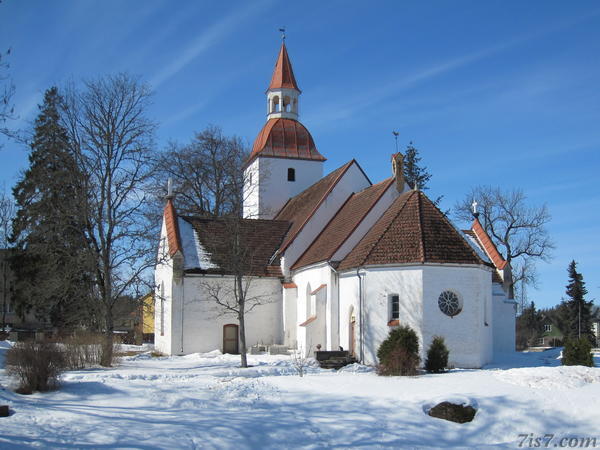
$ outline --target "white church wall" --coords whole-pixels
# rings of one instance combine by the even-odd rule
[[[291,244],[285,251],[282,261],[282,267],[285,275],[288,276],[290,268],[304,252],[344,203],[352,193],[357,192],[369,186],[371,184],[356,164],[352,164],[330,193],[302,229]]]
[[[423,287],[423,280],[422,269],[412,266],[367,268],[363,277],[364,307],[362,318],[364,322],[364,361],[368,364],[374,364],[378,362],[376,354],[380,345],[387,337],[392,327],[388,324],[391,319],[391,294],[399,294],[399,324],[410,326],[416,332],[421,343],[422,340],[423,311],[422,307]],[[360,313],[357,313],[359,324],[361,317]]]
[[[477,368],[491,361],[492,357],[491,294],[491,273],[486,269],[479,267],[440,265],[426,265],[423,269],[423,328],[421,338],[424,345],[421,349],[423,358],[434,336],[438,335],[444,337],[446,345],[450,351],[449,358],[449,364],[459,367],[468,368]],[[439,309],[438,299],[441,293],[448,290],[458,295],[463,308],[459,314],[450,318]]]
[[[492,303],[493,318],[492,323],[494,355],[510,353],[515,352],[516,332],[516,304],[514,300],[507,299],[506,295],[502,288],[499,284],[494,283]]]
[[[219,286],[223,289],[229,289],[233,284],[233,277],[223,277],[192,275],[187,275],[183,281],[183,293],[175,304],[173,326],[171,330],[173,345],[169,354],[186,354],[211,351],[216,349],[223,350],[223,326],[229,324],[239,324],[235,314],[223,314],[223,309],[210,299],[207,290],[209,286],[213,287]],[[281,282],[276,278],[254,278],[251,282],[248,292],[248,297],[259,297],[266,304],[259,305],[246,314],[245,320],[246,330],[246,343],[248,347],[257,344],[283,344]],[[181,314],[181,305],[183,305],[183,314]]]
[[[359,288],[358,278],[355,272],[347,272],[339,275],[339,305],[338,312],[339,334],[339,344],[344,350],[351,351],[351,345],[352,337],[350,333],[350,324],[352,314],[356,317],[355,335],[356,351],[356,356],[358,356],[359,332],[358,315],[359,307],[358,286]]]
[[[304,349],[314,351],[317,344],[321,345],[323,350],[337,349],[337,286],[332,281],[332,271],[328,263],[321,263],[294,273],[293,280],[298,287],[297,312],[297,326],[298,345]],[[307,320],[312,316],[317,317],[309,326],[298,326]],[[310,294],[323,285],[326,285],[315,295]],[[335,307],[332,307],[332,303],[336,303]]]
[[[155,338],[155,349],[160,352],[167,354],[171,354],[172,340],[171,342],[172,330],[172,310],[173,288],[173,261],[168,255],[167,241],[166,236],[166,227],[163,219],[161,231],[161,239],[159,244],[157,265],[155,271],[155,283],[156,287],[155,304],[155,328],[154,332]]]
[[[399,194],[394,184],[391,184],[382,196],[357,227],[335,253],[331,259],[334,261],[340,261],[352,250],[399,195]]]
[[[297,318],[298,298],[298,287],[289,287],[283,289],[283,312],[284,320],[283,324],[284,344],[291,348],[297,348],[297,330],[298,322]]]
[[[252,176],[252,186],[245,192],[244,216],[251,218],[273,218],[290,198],[300,193],[321,179],[323,175],[323,161],[282,158],[257,157],[246,170],[246,177],[249,181]],[[288,168],[295,169],[295,181],[288,181]],[[260,189],[256,189],[256,182],[260,185]]]
[[[260,202],[259,189],[258,187],[260,162],[262,158],[255,158],[253,162],[245,169],[244,178],[245,187],[244,185],[243,204],[243,218],[258,218],[259,214]]]

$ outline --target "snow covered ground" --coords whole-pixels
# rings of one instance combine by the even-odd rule
[[[477,448],[493,446],[529,448],[521,433],[533,438],[550,433],[555,436],[551,448],[564,437],[595,437],[600,448],[600,368],[560,367],[557,350],[538,353],[516,354],[482,370],[455,370],[445,374],[410,377],[378,377],[370,368],[354,365],[337,372],[311,367],[303,378],[296,375],[289,356],[249,356],[250,369],[239,369],[239,356],[222,355],[218,352],[177,357],[152,357],[149,352],[123,358],[119,366],[111,369],[90,369],[65,373],[61,390],[23,397],[0,387],[0,404],[9,404],[14,413],[9,418],[0,418],[0,448],[220,448],[427,447],[464,447]],[[479,409],[474,421],[466,424],[457,424],[429,417],[425,412],[433,405],[444,400],[467,402]],[[0,368],[8,344],[0,341]],[[0,369],[0,385],[7,386],[8,380]]]

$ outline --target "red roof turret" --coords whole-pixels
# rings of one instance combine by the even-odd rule
[[[296,82],[289,57],[286,48],[285,43],[282,44],[274,70],[268,90],[284,88],[294,89],[301,92]]]

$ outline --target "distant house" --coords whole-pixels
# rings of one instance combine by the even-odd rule
[[[138,313],[139,320],[136,332],[136,343],[145,342],[154,343],[154,330],[155,326],[154,319],[154,296],[152,291],[140,299]]]
[[[538,340],[538,346],[547,347],[552,347],[561,346],[563,343],[563,335],[556,325],[548,321],[544,323],[544,330],[542,335]]]

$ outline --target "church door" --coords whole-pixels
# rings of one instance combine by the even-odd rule
[[[235,354],[239,354],[238,345],[238,325],[234,324],[228,324],[223,326],[223,353]]]

